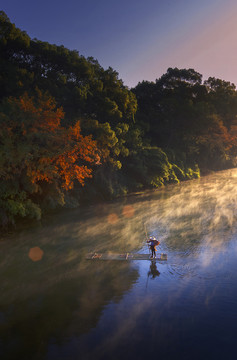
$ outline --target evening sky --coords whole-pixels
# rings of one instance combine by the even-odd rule
[[[18,28],[27,32],[30,37],[67,47],[72,50],[76,50],[85,57],[92,56],[106,69],[110,66],[118,72],[125,85],[132,87],[142,80],[154,81],[167,71],[167,67],[193,68],[202,74],[204,79],[214,76],[237,84],[237,0],[83,0],[43,0],[39,1],[25,0],[1,0],[1,8]]]

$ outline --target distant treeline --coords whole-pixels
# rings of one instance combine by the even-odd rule
[[[235,132],[237,109],[237,92],[234,84],[215,78],[210,78],[202,83],[202,75],[191,69],[169,68],[163,76],[154,82],[143,81],[130,91],[118,77],[118,73],[109,67],[106,71],[93,57],[87,59],[74,50],[33,39],[12,24],[5,13],[1,10],[0,15],[0,222],[4,227],[14,223],[19,219],[26,217],[40,219],[43,213],[62,206],[73,207],[89,201],[107,200],[132,192],[199,177],[203,173],[232,167],[236,165],[237,146]]]

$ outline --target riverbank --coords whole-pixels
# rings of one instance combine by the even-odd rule
[[[78,212],[82,214],[89,208],[94,206],[117,203],[122,200],[126,202],[135,197],[145,195],[157,193],[164,191],[167,187],[171,188],[186,183],[194,181],[198,179],[193,179],[191,180],[184,180],[179,183],[171,184],[167,184],[155,189],[145,189],[141,191],[132,192],[122,195],[117,196],[112,199],[107,200],[98,198],[94,201],[91,200],[86,202],[85,201],[76,207],[61,207],[47,212],[43,214],[41,220],[21,218],[17,220],[15,225],[8,226],[7,228],[2,227],[0,241],[3,241],[10,238],[19,232],[32,229],[39,229],[46,224],[49,224],[52,220],[57,218],[57,216],[70,213]],[[227,170],[222,170],[214,172],[209,170],[202,174],[200,179],[214,175],[225,171]]]

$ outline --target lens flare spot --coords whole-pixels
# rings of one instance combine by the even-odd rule
[[[108,215],[108,223],[112,224],[116,224],[118,222],[118,218],[117,214],[113,213],[112,213]]]
[[[122,213],[124,217],[130,218],[134,216],[135,211],[134,207],[130,205],[125,205],[127,206],[124,206]]]
[[[35,261],[40,261],[42,258],[44,253],[43,250],[42,250],[38,247],[34,247],[32,248],[31,248],[28,254],[29,257],[32,261],[37,262]]]

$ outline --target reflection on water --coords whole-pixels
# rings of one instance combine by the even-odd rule
[[[237,294],[237,260],[237,233],[236,229],[237,203],[237,169],[221,172],[199,180],[168,187],[157,191],[128,197],[116,202],[92,206],[49,217],[38,228],[21,231],[19,235],[3,239],[0,243],[0,359],[83,359],[143,359],[154,355],[164,359],[217,359],[223,357],[232,359],[235,342]],[[168,253],[168,262],[136,261],[132,262],[90,261],[84,259],[87,252],[148,252],[145,236],[145,229],[161,241],[158,251]]]
[[[160,273],[157,268],[156,262],[152,261],[151,260],[150,267],[150,268],[148,272],[148,277],[151,277],[149,278],[154,279],[160,275]]]

